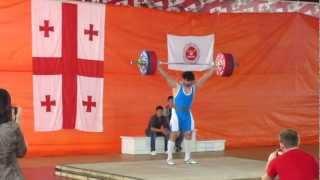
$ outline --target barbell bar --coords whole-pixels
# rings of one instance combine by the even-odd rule
[[[186,65],[190,65],[211,66],[215,66],[216,68],[216,75],[221,76],[231,76],[234,70],[238,65],[235,61],[232,54],[226,53],[218,53],[216,57],[216,58],[212,64],[202,63],[176,63],[166,62],[158,60],[155,52],[153,51],[147,50],[143,50],[140,54],[138,60],[134,60],[130,61],[130,64],[134,64],[137,65],[139,70],[142,75],[151,75],[155,73],[157,69],[157,63],[161,64]]]
[[[163,64],[168,65],[172,64],[173,65],[194,65],[209,66],[214,66],[214,64],[202,63],[191,64],[185,63],[177,63],[179,62],[175,63],[171,62],[167,62],[160,60],[158,60],[159,64]],[[145,64],[144,62],[140,62],[140,59],[136,60],[131,60],[130,63],[131,64],[144,65]]]

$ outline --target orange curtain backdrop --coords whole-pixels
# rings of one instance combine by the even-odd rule
[[[202,89],[198,90],[197,98],[193,106],[193,110],[200,139],[212,139],[219,138],[226,139],[229,147],[239,147],[275,144],[277,140],[277,135],[282,128],[296,128],[301,134],[303,143],[315,143],[317,139],[318,121],[318,84],[317,80],[318,30],[318,19],[295,13],[282,13],[272,14],[266,13],[238,14],[218,14],[210,15],[206,14],[178,13],[159,12],[154,10],[111,7],[108,9],[107,34],[107,57],[105,70],[107,74],[117,74],[117,78],[127,76],[126,80],[113,78],[127,88],[114,91],[118,94],[116,102],[120,108],[122,102],[133,102],[124,107],[121,119],[128,119],[126,126],[120,126],[124,134],[140,135],[148,114],[158,102],[162,102],[171,91],[166,85],[165,81],[158,75],[150,77],[136,77],[136,71],[127,61],[136,58],[142,49],[148,49],[156,51],[160,59],[166,59],[167,55],[166,40],[167,33],[182,35],[198,35],[215,34],[215,52],[229,52],[233,54],[240,65],[235,74],[229,78],[214,77]],[[180,72],[172,72],[179,79]],[[132,126],[128,133],[128,126]]]
[[[86,133],[73,130],[64,130],[56,132],[40,133],[34,131],[32,101],[32,73],[30,1],[18,0],[0,1],[0,87],[9,89],[13,97],[14,103],[23,107],[23,117],[21,126],[29,145],[29,156],[120,152],[120,135],[143,135],[148,120],[156,105],[165,103],[167,97],[171,92],[163,79],[157,74],[153,76],[140,76],[136,68],[129,64],[130,60],[135,59],[143,48],[156,51],[160,59],[166,59],[167,55],[166,46],[166,34],[191,35],[215,34],[215,52],[229,52],[233,54],[240,65],[233,76],[229,78],[213,77],[198,93],[193,109],[199,139],[226,139],[228,147],[244,147],[277,144],[277,135],[280,129],[288,127],[297,129],[301,134],[302,143],[308,144],[317,142],[318,118],[318,88],[317,84],[318,30],[318,22],[315,18],[295,13],[281,14],[215,14],[171,13],[141,8],[117,7],[107,6],[106,31],[104,117],[105,133]],[[169,72],[178,79],[180,72]]]

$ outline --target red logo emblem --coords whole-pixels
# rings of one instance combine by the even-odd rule
[[[200,51],[197,45],[193,43],[188,43],[184,48],[183,54],[184,52],[183,58],[184,56],[184,61],[186,61],[188,63],[193,64],[197,63],[198,60],[200,55]]]

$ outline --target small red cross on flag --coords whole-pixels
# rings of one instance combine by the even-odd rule
[[[96,102],[93,102],[92,97],[93,96],[87,96],[87,101],[82,101],[83,106],[87,107],[86,108],[86,112],[91,112],[91,108],[94,107],[96,107]]]
[[[43,26],[39,26],[39,30],[42,31],[44,31],[44,37],[49,37],[49,32],[51,32],[49,31],[54,32],[54,27],[53,26],[49,26],[49,20],[44,20],[44,25]]]
[[[52,131],[62,129],[75,129],[92,132],[103,132],[103,85],[104,49],[105,5],[78,2],[74,3],[46,0],[32,0],[32,37],[33,75],[34,108],[35,120],[35,129],[38,131]]]
[[[46,95],[45,97],[45,101],[41,101],[41,106],[44,106],[46,108],[46,112],[51,112],[51,106],[55,106],[56,104],[56,102],[55,101],[50,99],[51,96],[50,95]]]
[[[85,29],[84,32],[85,35],[89,35],[89,40],[92,41],[93,41],[93,36],[98,36],[98,31],[93,30],[93,26],[95,25],[91,24],[89,25],[89,29]]]

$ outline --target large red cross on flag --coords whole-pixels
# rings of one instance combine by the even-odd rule
[[[73,3],[62,3],[61,1],[41,0],[32,0],[32,45],[33,67],[33,82],[34,104],[35,130],[40,131],[52,131],[62,129],[76,129],[84,131],[99,132],[103,131],[103,76],[105,21],[105,5],[79,2]]]

